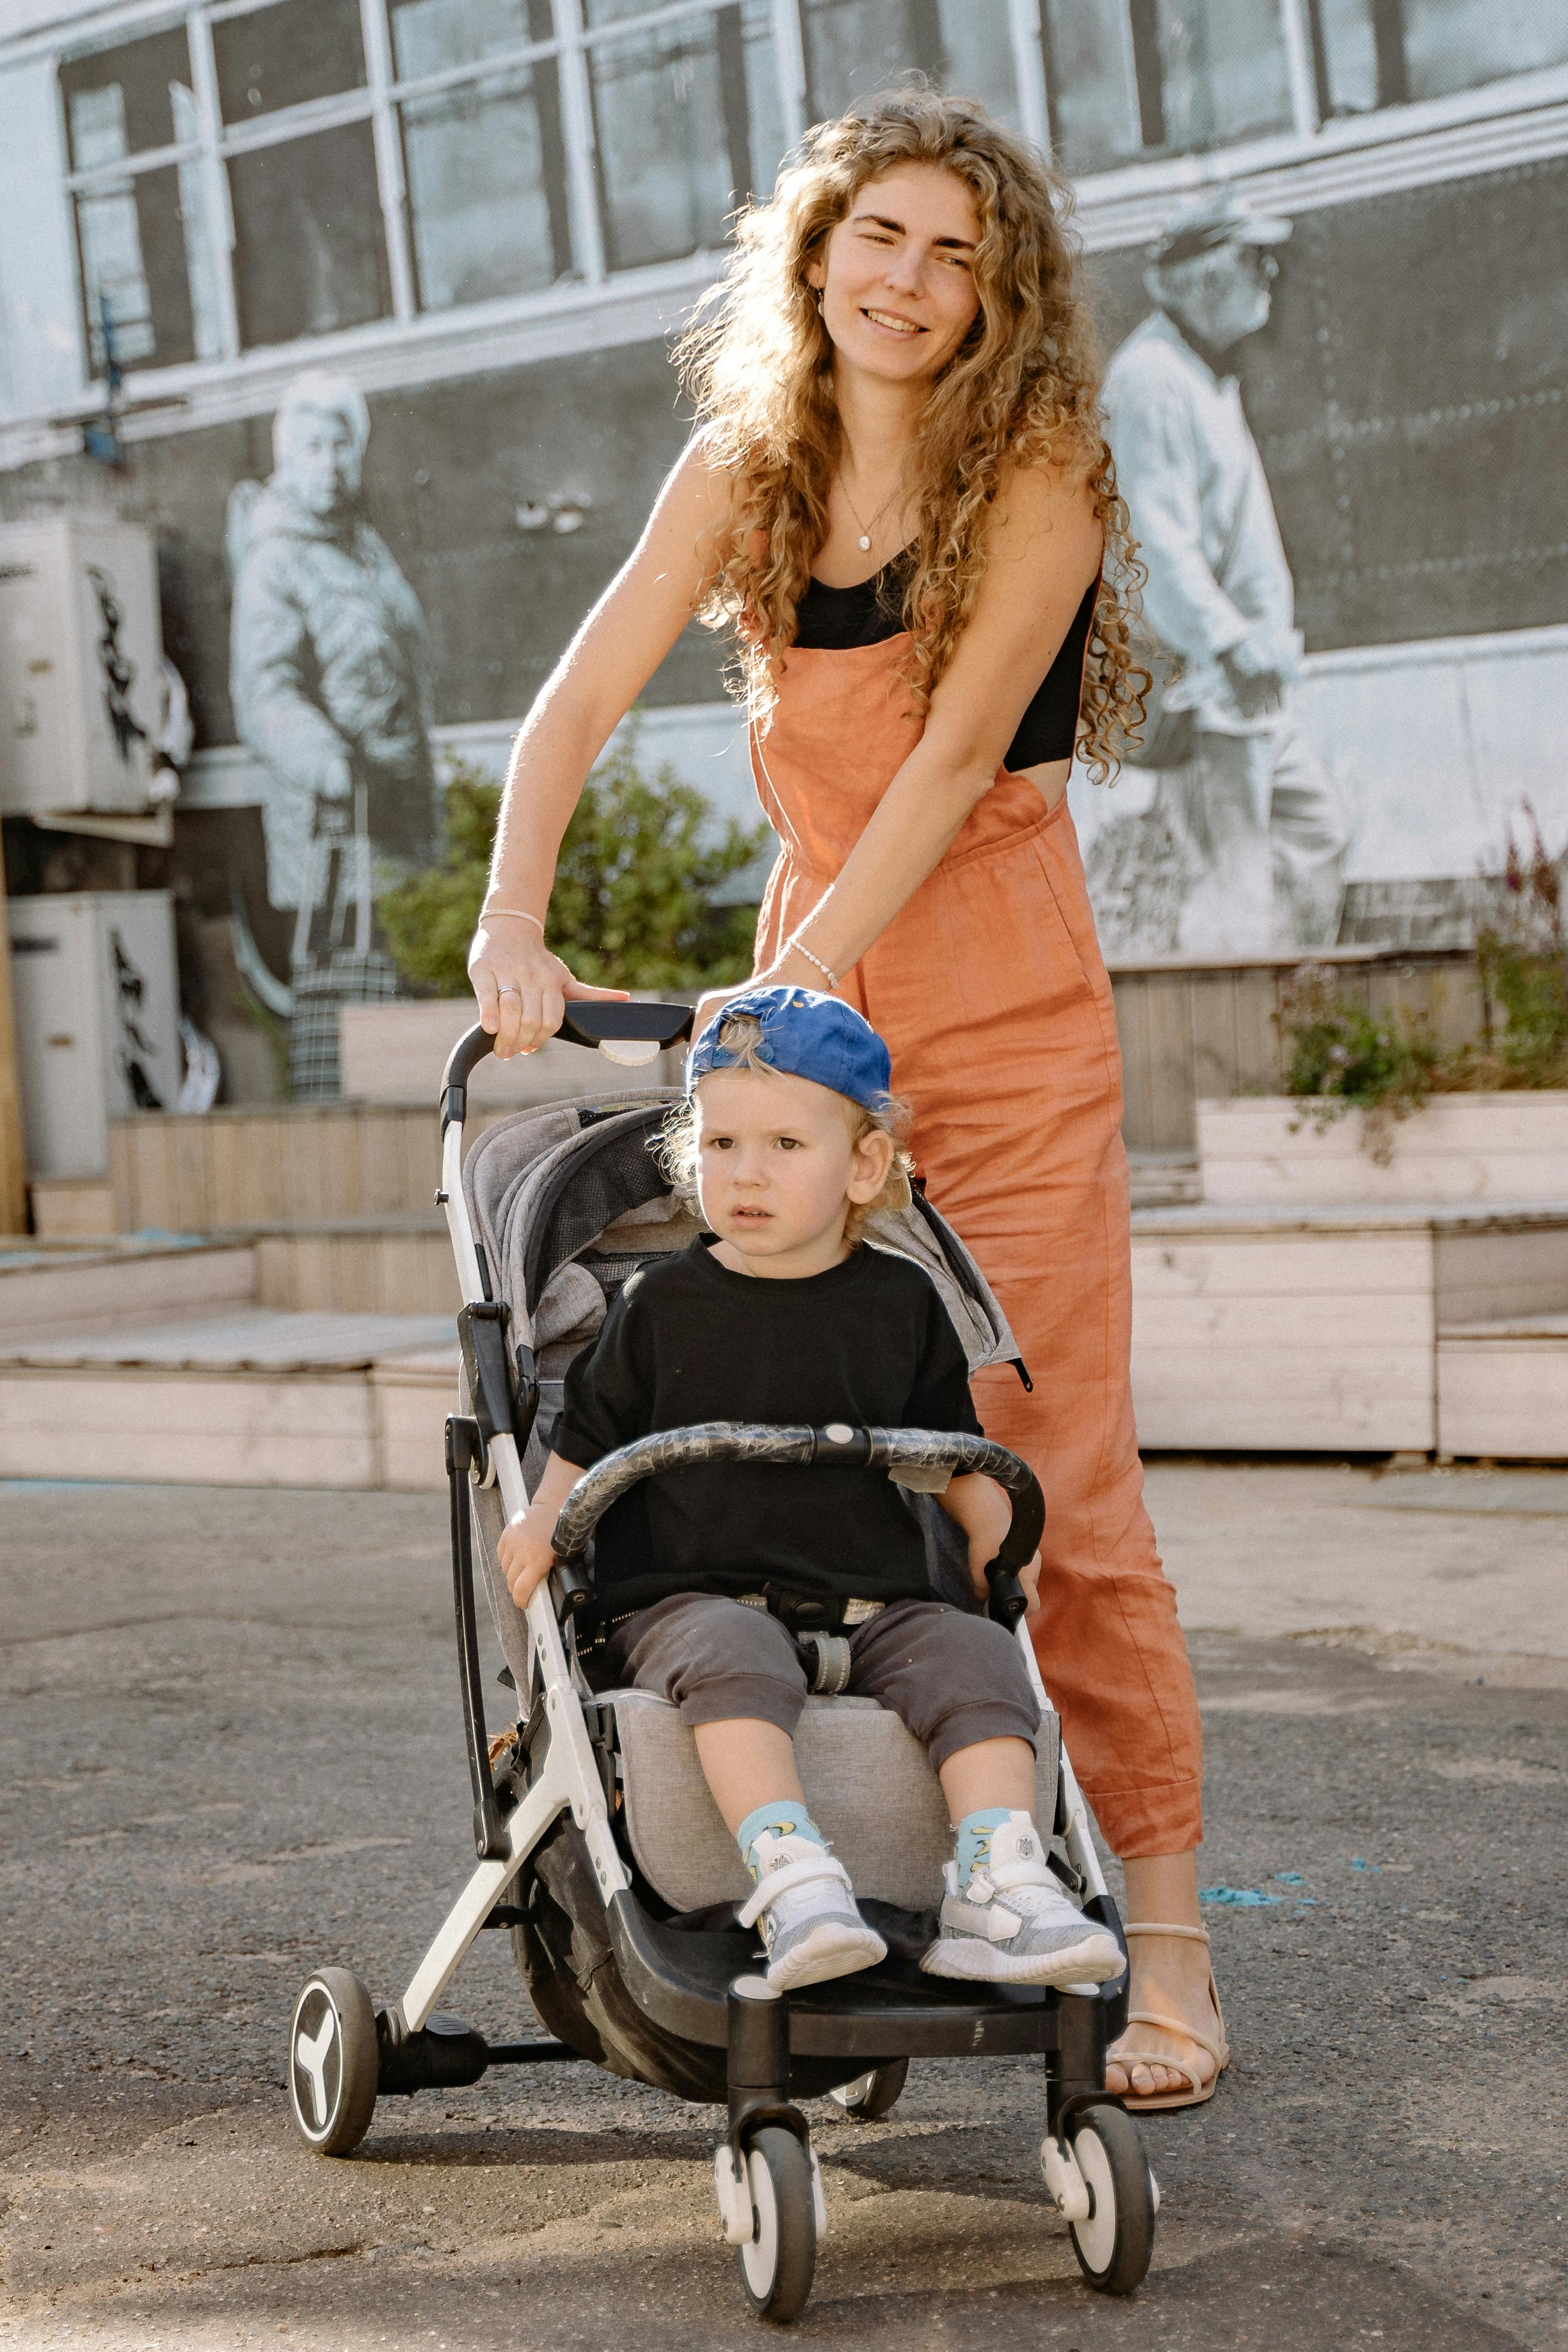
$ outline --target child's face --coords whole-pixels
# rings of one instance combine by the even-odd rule
[[[700,1081],[696,1093],[699,1197],[705,1219],[720,1242],[759,1273],[797,1276],[822,1270],[845,1255],[844,1229],[851,1204],[866,1204],[880,1193],[890,1171],[894,1146],[879,1129],[854,1139],[858,1118],[854,1105],[825,1087],[790,1074],[727,1070],[711,1072]]]

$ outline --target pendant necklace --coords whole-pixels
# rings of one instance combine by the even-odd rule
[[[856,544],[862,551],[870,551],[873,542],[872,534],[882,520],[897,491],[897,485],[876,512],[869,528],[864,524],[851,497],[841,470],[839,483],[852,517],[861,530]]]

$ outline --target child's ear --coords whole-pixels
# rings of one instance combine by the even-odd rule
[[[893,1164],[895,1148],[892,1138],[881,1129],[870,1128],[858,1139],[854,1147],[851,1178],[846,1189],[848,1198],[857,1205],[863,1205],[876,1199],[886,1184]]]

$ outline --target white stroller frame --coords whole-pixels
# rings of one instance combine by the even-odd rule
[[[660,2019],[656,1957],[614,1931],[634,1889],[614,1831],[602,1762],[583,1717],[591,1695],[561,1622],[591,1592],[577,1560],[599,1512],[648,1468],[680,1457],[664,1436],[643,1440],[596,1466],[575,1488],[558,1527],[558,1568],[524,1611],[529,1664],[549,1732],[541,1765],[507,1811],[497,1794],[486,1749],[472,1570],[472,1518],[461,1474],[476,1488],[494,1487],[507,1521],[528,1505],[507,1352],[506,1305],[493,1299],[463,1186],[466,1078],[494,1041],[476,1027],[455,1047],[444,1079],[441,1192],[465,1302],[458,1320],[469,1412],[447,1420],[456,1609],[478,1860],[398,2000],[376,2013],[360,1980],[340,1969],[319,1970],[298,1999],[291,2033],[289,2079],[295,2124],[319,2154],[346,2154],[367,2130],[377,2094],[467,2084],[492,2064],[581,2055],[558,2041],[497,2046],[436,2011],[441,1996],[480,1931],[515,1917],[506,1897],[552,1826],[568,1811],[590,1863],[629,1989]],[[801,2021],[759,1976],[741,1974],[728,1987],[729,2130],[716,2157],[716,2186],[726,2238],[737,2246],[747,2300],[765,2316],[790,2320],[804,2303],[826,2211],[804,2119],[789,2103],[787,2083],[795,2052],[858,2048],[823,2022]],[[1017,1991],[1004,1995],[999,2040],[977,2019],[965,2049],[1055,2048],[1060,2083],[1050,2076],[1041,2168],[1091,2285],[1128,2293],[1147,2271],[1158,2195],[1130,2119],[1103,2088],[1103,2046],[1125,2017],[1124,1988],[1073,1987],[1044,1997],[1055,2012],[1052,2039],[1018,2040]],[[869,1431],[862,1462],[984,1466],[1011,1488],[1025,1560],[1039,1539],[1026,1489],[1040,1490],[1027,1468],[989,1441]],[[645,1062],[690,1029],[687,1007],[633,1003],[570,1006],[564,1034],[623,1063]],[[1077,1895],[1123,1939],[1071,1764],[1061,1748],[1056,1827]],[[873,2118],[897,2097],[908,2060],[880,2052],[871,2031],[868,2069],[832,2095],[850,2114]],[[801,1459],[841,1431],[749,1431],[720,1423],[677,1438],[730,1436],[751,1458]],[[993,1611],[1001,1593],[1044,1717],[1053,1714],[1022,1619],[1022,1591],[1001,1559],[992,1563]],[[696,2012],[664,1997],[663,2021],[711,2043],[714,2031],[685,2023]],[[907,2007],[897,2028],[909,2040]]]

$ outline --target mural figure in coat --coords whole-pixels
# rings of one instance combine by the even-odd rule
[[[274,471],[266,485],[242,481],[229,497],[225,543],[233,586],[229,677],[237,732],[269,772],[263,811],[271,903],[296,913],[289,986],[290,1076],[297,1099],[329,1099],[339,1092],[336,1024],[340,1003],[394,995],[396,974],[374,940],[373,894],[378,883],[430,860],[435,827],[434,773],[429,735],[432,705],[429,639],[420,602],[387,546],[361,510],[360,489],[370,421],[362,394],[349,378],[310,370],[287,384],[273,423]]]
[[[1110,818],[1092,845],[1090,864],[1103,941],[1111,951],[1227,956],[1309,950],[1333,943],[1340,920],[1348,827],[1341,795],[1291,709],[1290,688],[1303,649],[1294,617],[1294,590],[1266,476],[1229,362],[1237,344],[1268,322],[1277,267],[1272,249],[1291,236],[1290,222],[1256,216],[1228,189],[1188,201],[1166,224],[1145,279],[1155,309],[1113,354],[1104,384],[1109,436],[1148,581],[1143,597],[1156,687],[1138,765],[1159,775],[1142,813]]]

